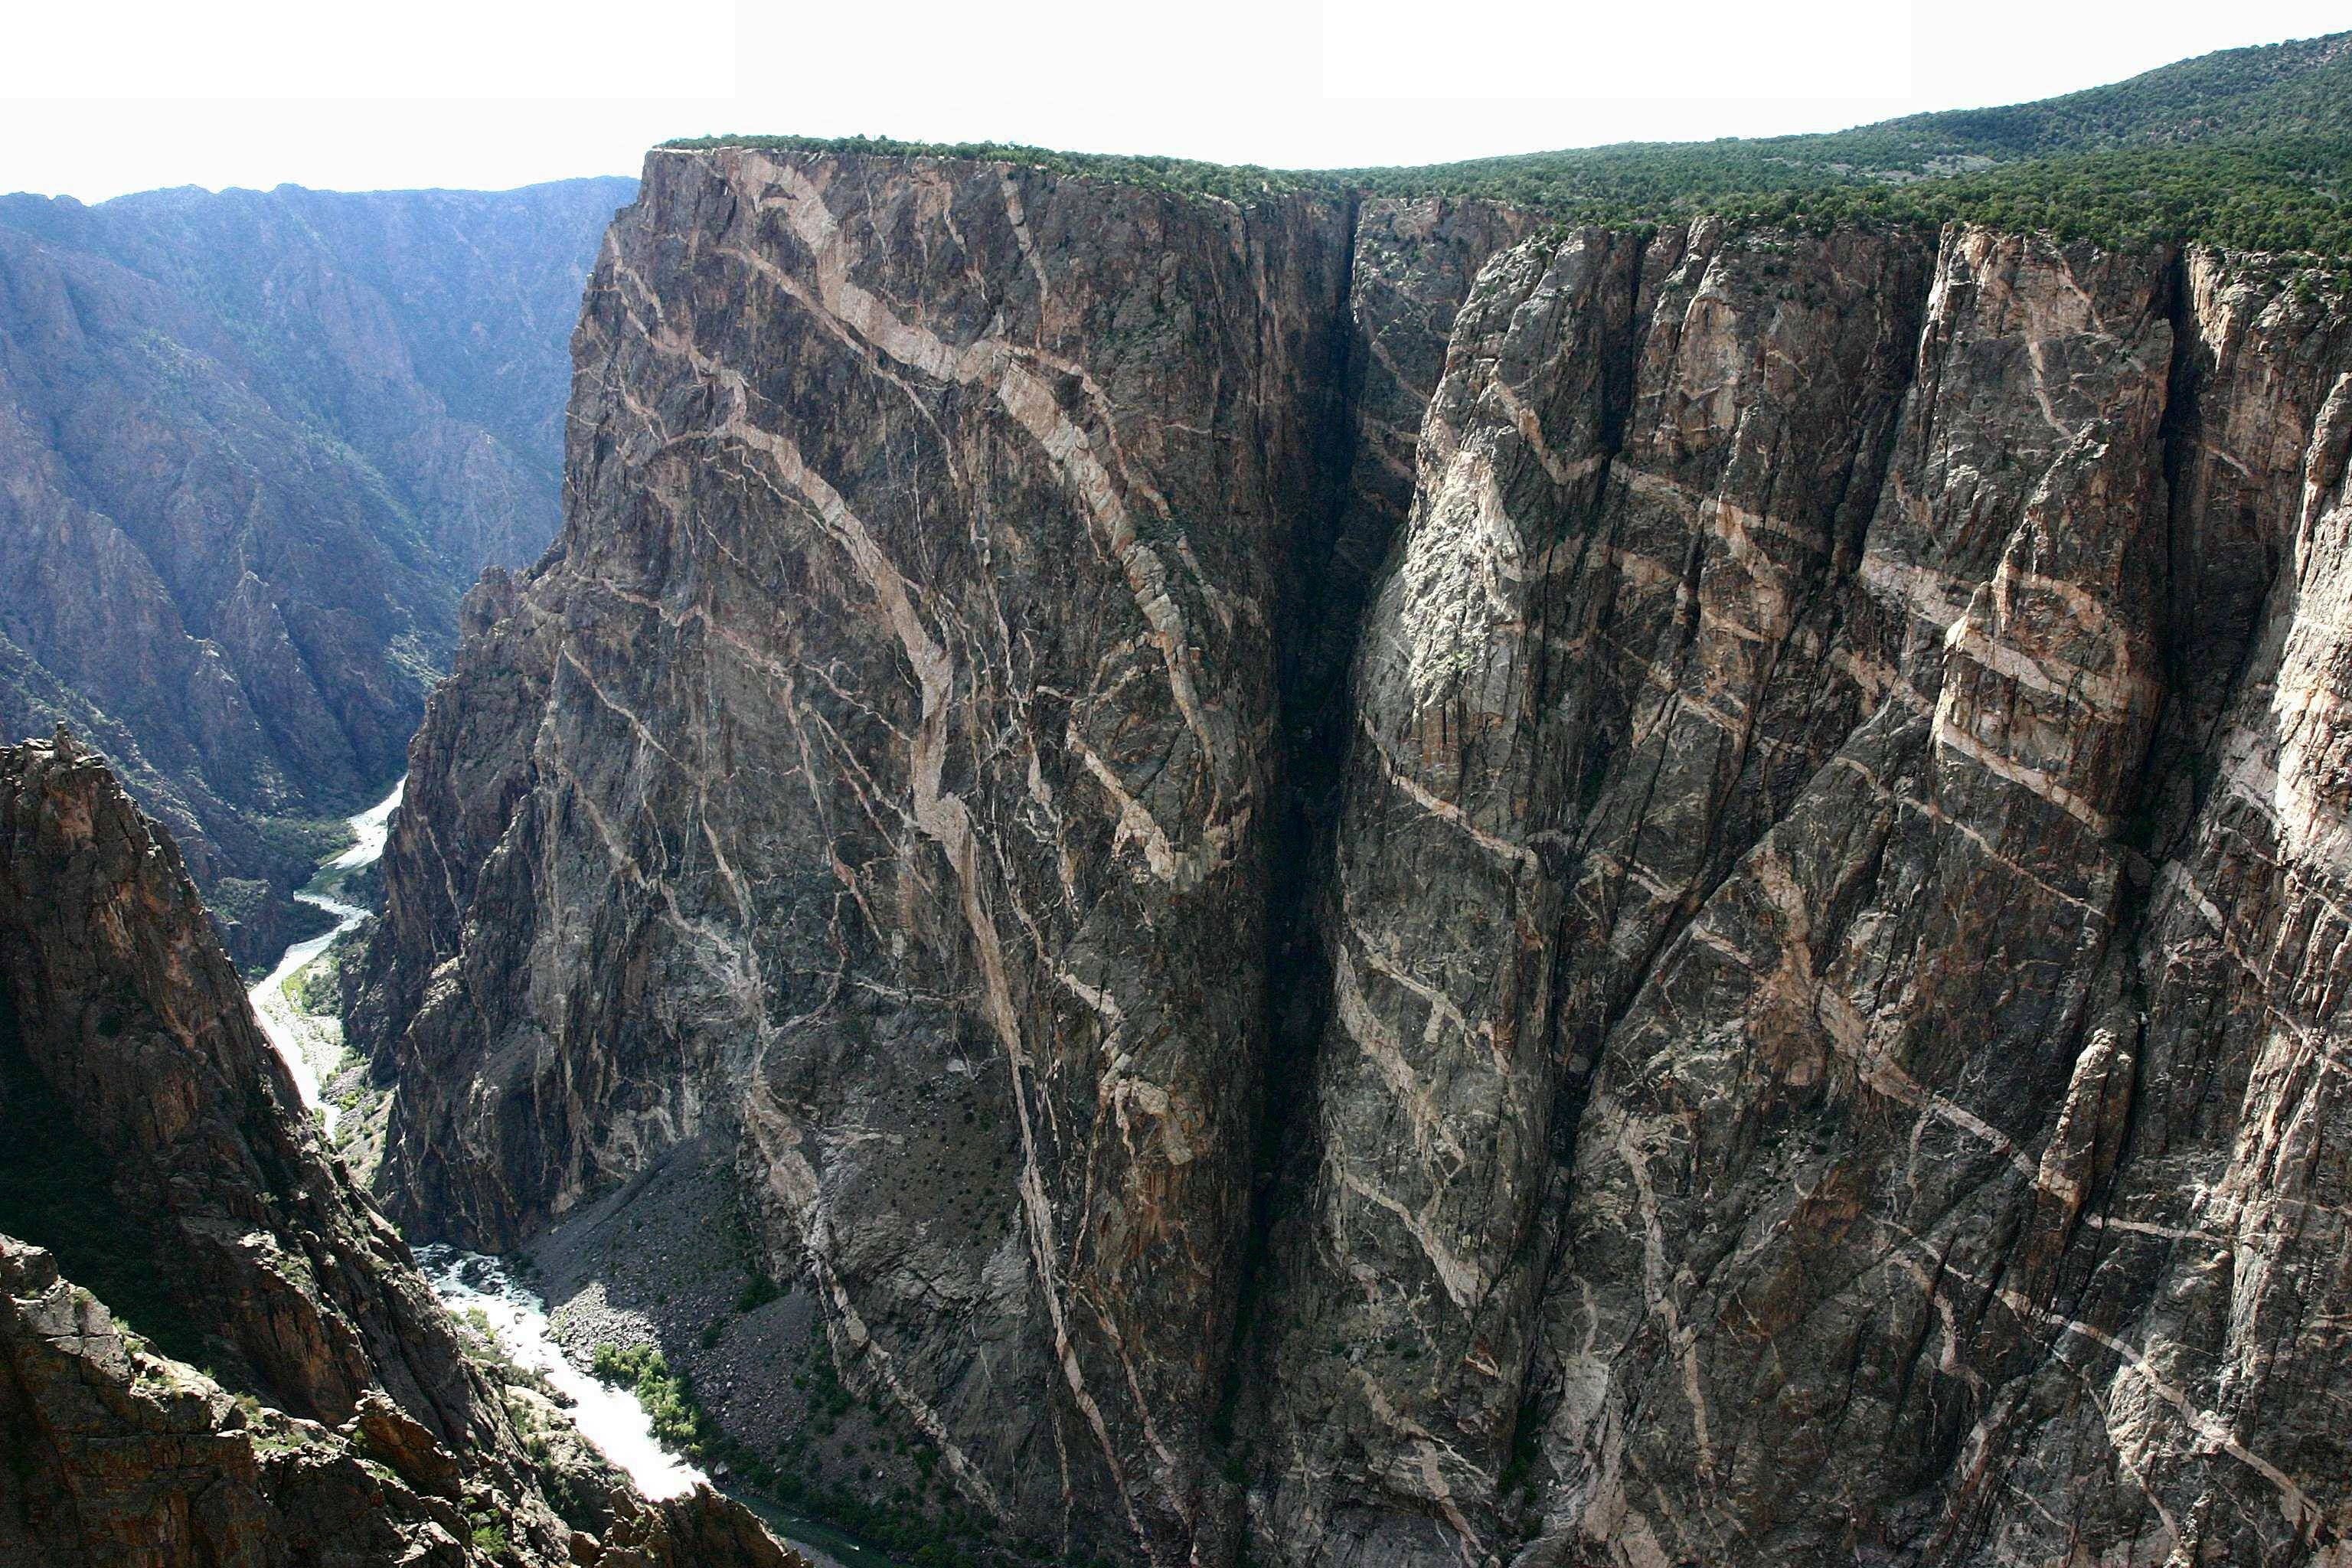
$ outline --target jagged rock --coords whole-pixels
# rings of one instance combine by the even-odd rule
[[[567,1563],[572,1531],[541,1495],[555,1479],[527,1455],[499,1387],[468,1359],[398,1237],[320,1150],[283,1066],[265,1044],[172,842],[141,817],[102,761],[64,736],[0,750],[0,1563],[140,1565]],[[715,1497],[666,1525],[708,1550],[700,1563],[775,1562],[750,1515]],[[604,1507],[641,1507],[625,1488],[603,1487]]]
[[[488,582],[419,740],[354,1025],[398,1089],[383,1181],[418,1234],[509,1245],[687,1148],[726,1148],[765,1264],[808,1292],[845,1382],[907,1418],[971,1508],[1069,1553],[1165,1563],[1624,1564],[2335,1563],[2352,1516],[2343,1389],[2345,879],[2352,325],[2261,258],[2103,250],[1982,231],[1797,234],[1714,223],[1548,234],[1503,211],[1274,195],[1244,206],[997,163],[733,150],[656,153],[597,270],[579,339],[566,528],[533,574]]]
[[[685,1496],[642,1503],[618,1515],[600,1542],[589,1548],[594,1568],[698,1568],[709,1563],[742,1563],[748,1568],[808,1568],[807,1561],[798,1553],[777,1544],[747,1512],[704,1486]]]
[[[64,741],[0,749],[0,1105],[14,1149],[0,1225],[58,1253],[68,1272],[120,1300],[138,1328],[176,1354],[217,1367],[293,1414],[334,1425],[351,1418],[364,1390],[379,1384],[441,1441],[487,1438],[500,1423],[496,1396],[463,1360],[444,1312],[412,1269],[405,1245],[327,1162],[284,1066],[262,1036],[170,839],[154,836],[100,758]]]
[[[154,1568],[168,1564],[271,1565],[317,1562],[468,1563],[464,1530],[394,1479],[368,1472],[322,1428],[250,1413],[201,1372],[155,1354],[122,1331],[97,1299],[59,1276],[48,1253],[0,1235],[0,1437],[8,1464],[0,1479],[0,1563]]]
[[[434,1436],[381,1394],[371,1390],[362,1395],[352,1417],[337,1430],[360,1454],[389,1467],[416,1491],[451,1500],[463,1497],[461,1471],[453,1456],[436,1440]]]
[[[304,1564],[484,1568],[494,1563],[544,1568],[570,1562],[597,1568],[807,1568],[803,1558],[778,1545],[744,1510],[707,1489],[656,1503],[623,1495],[604,1541],[545,1521],[544,1510],[482,1488],[458,1489],[457,1458],[374,1393],[341,1432],[237,1401],[200,1371],[161,1356],[119,1326],[94,1296],[59,1277],[48,1253],[0,1235],[0,1455],[9,1466],[0,1488],[0,1563],[60,1568],[276,1568]]]

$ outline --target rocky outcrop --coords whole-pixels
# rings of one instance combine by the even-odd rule
[[[774,1542],[745,1511],[704,1488],[686,1497],[649,1503],[625,1489],[606,1500],[601,1536],[555,1521],[533,1496],[518,1501],[460,1461],[378,1393],[365,1395],[352,1418],[332,1428],[235,1395],[202,1371],[159,1354],[89,1292],[59,1276],[49,1253],[0,1235],[0,1449],[10,1468],[0,1496],[0,1562],[71,1568],[173,1568],[177,1565],[394,1564],[471,1568],[495,1563],[593,1568],[805,1568],[805,1561]]]
[[[457,1487],[441,1478],[421,1491],[390,1465],[371,1464],[356,1426],[346,1433],[240,1405],[194,1368],[151,1353],[145,1342],[124,1330],[91,1294],[59,1277],[49,1253],[0,1236],[0,1438],[10,1462],[7,1506],[0,1507],[0,1560],[15,1563],[280,1563],[318,1560],[462,1564],[471,1533]]]
[[[418,742],[356,1021],[396,1091],[385,1197],[416,1232],[510,1246],[573,1214],[688,1148],[727,1149],[754,1244],[847,1386],[903,1418],[968,1510],[1065,1555],[1207,1564],[2333,1562],[2352,1511],[2336,1424],[2346,1177],[2336,1147],[2345,764],[2337,725],[2352,324],[2278,265],[2205,251],[2118,253],[1988,232],[1548,231],[1496,209],[1274,195],[1244,206],[993,163],[735,150],[658,153],[599,262],[579,339],[566,529],[533,574],[489,581]]]
[[[0,752],[0,1562],[48,1563],[387,1563],[571,1562],[573,1530],[549,1507],[499,1383],[467,1356],[397,1236],[320,1148],[284,1068],[263,1040],[170,839],[154,835],[101,763],[63,736]],[[716,1499],[652,1509],[623,1489],[595,1521],[639,1552],[606,1562],[782,1563],[747,1515]],[[707,1556],[661,1556],[671,1542],[709,1545]]]
[[[173,826],[240,963],[270,959],[288,936],[289,892],[310,876],[318,844],[304,828],[363,805],[397,774],[428,683],[446,661],[455,601],[485,563],[530,562],[555,528],[568,334],[595,237],[631,182],[578,181],[503,194],[163,191],[87,207],[69,200],[0,197],[0,732],[15,738],[66,721],[110,755],[143,803]]]
[[[5,1077],[12,1148],[47,1147],[10,1166],[11,1184],[43,1183],[46,1194],[20,1186],[2,1227],[51,1250],[69,1276],[117,1299],[139,1329],[182,1358],[203,1362],[295,1414],[331,1423],[348,1419],[365,1388],[383,1385],[440,1437],[456,1440],[488,1429],[496,1406],[467,1368],[442,1310],[409,1268],[405,1246],[320,1153],[287,1070],[255,1025],[240,983],[213,937],[174,848],[152,834],[99,759],[63,737],[0,752],[0,985],[5,996]],[[152,1322],[110,1284],[138,1280]]]

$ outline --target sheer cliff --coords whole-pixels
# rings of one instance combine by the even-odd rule
[[[0,751],[0,1563],[30,1564],[568,1563],[786,1566],[787,1559],[740,1510],[708,1493],[652,1506],[609,1472],[561,1473],[550,1458],[569,1420],[469,1358],[397,1236],[308,1131],[293,1084],[260,1034],[173,844],[139,815],[104,764],[63,735]]]
[[[363,805],[397,776],[428,685],[447,661],[457,600],[485,563],[530,562],[556,525],[568,340],[595,238],[633,183],[585,179],[505,193],[155,192],[91,206],[26,196],[0,197],[0,732],[21,737],[66,721],[106,752],[146,805],[172,824],[240,963],[266,962],[288,939],[289,891],[308,879],[319,846],[307,828]]]
[[[2284,263],[2202,247],[2064,245],[1979,226],[1545,228],[1495,205],[1273,187],[1238,201],[1007,163],[743,147],[657,152],[599,256],[577,339],[564,529],[531,574],[487,579],[417,741],[353,1023],[394,1091],[383,1196],[409,1232],[502,1247],[614,1219],[681,1162],[717,1180],[784,1299],[671,1333],[737,1388],[719,1418],[808,1472],[1068,1560],[1308,1563],[2334,1563],[2352,1518],[2345,1398],[2345,752],[2352,315]],[[835,1379],[919,1464],[830,1452]]]

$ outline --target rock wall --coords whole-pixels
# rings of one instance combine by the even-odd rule
[[[2335,1426],[2345,1171],[2331,1148],[2345,799],[2336,726],[2352,326],[2261,258],[2106,252],[1990,233],[1545,232],[1500,209],[1272,196],[1246,207],[993,164],[734,151],[657,153],[600,259],[579,340],[566,530],[535,574],[490,582],[420,740],[357,1012],[395,1101],[385,1196],[418,1233],[516,1245],[686,1145],[728,1148],[757,1248],[800,1289],[841,1379],[911,1422],[966,1508],[1065,1554],[1216,1563],[2330,1561],[2352,1502]]]
[[[1202,1428],[1231,1332],[1258,1094],[1269,831],[1279,794],[1276,636],[1339,357],[1348,213],[1304,199],[1235,209],[971,165],[869,181],[862,169],[746,153],[652,158],[646,195],[607,240],[583,315],[572,475],[576,513],[626,521],[566,530],[553,559],[468,649],[418,742],[423,795],[393,851],[396,936],[377,950],[391,1010],[410,1015],[383,1179],[403,1222],[508,1243],[717,1118],[740,1137],[741,1173],[778,1271],[813,1279],[841,1339],[930,1435],[977,1505],[1003,1522],[1065,1517],[1168,1541],[1198,1529]],[[491,904],[517,916],[469,943],[465,924]],[[404,962],[408,942],[457,958],[447,969]],[[949,1339],[924,1326],[944,1309],[962,1326]]]

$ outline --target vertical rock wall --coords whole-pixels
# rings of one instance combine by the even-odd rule
[[[579,342],[568,528],[555,559],[466,656],[419,741],[421,794],[396,847],[390,935],[453,957],[416,996],[415,963],[378,948],[384,992],[413,1006],[385,1172],[404,1218],[509,1241],[688,1135],[724,1129],[776,1268],[814,1282],[842,1353],[934,1437],[967,1496],[998,1521],[1177,1544],[1199,1529],[1202,1426],[1231,1335],[1262,1057],[1270,823],[1280,797],[1276,644],[1286,577],[1320,496],[1348,268],[1346,209],[1292,198],[1245,210],[973,164],[897,167],[739,153],[654,156],[645,199],[614,228],[596,272]],[[463,923],[491,907],[520,916],[470,943]],[[425,843],[438,802],[455,808],[448,839]]]
[[[384,1179],[404,1222],[489,1246],[517,1243],[683,1146],[728,1149],[761,1256],[808,1292],[841,1374],[921,1433],[969,1508],[1062,1552],[1160,1562],[1670,1563],[2323,1561],[2347,1507],[2328,1410],[2344,1268],[2332,1004],[2342,964],[2341,532],[2352,363],[2344,319],[2246,258],[2113,254],[1991,234],[1546,233],[1495,207],[1272,196],[1246,207],[995,164],[735,151],[657,153],[600,261],[579,340],[565,533],[538,573],[477,590],[466,645],[417,743],[360,1020],[399,1093]]]

